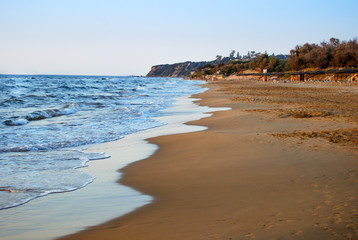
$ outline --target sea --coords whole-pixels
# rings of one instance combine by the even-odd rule
[[[162,110],[170,107],[178,97],[190,95],[204,91],[199,85],[202,81],[185,80],[178,78],[153,78],[130,76],[84,76],[52,75],[0,75],[0,210],[19,206],[39,197],[45,197],[49,194],[73,191],[84,187],[94,181],[97,177],[83,171],[89,161],[94,160],[105,161],[109,156],[104,152],[90,152],[85,151],[90,145],[118,140],[130,134],[162,126],[167,123],[156,120],[162,114]]]

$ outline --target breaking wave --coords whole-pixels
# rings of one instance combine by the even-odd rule
[[[58,109],[52,109],[37,111],[31,113],[25,116],[17,117],[12,118],[4,121],[4,124],[8,126],[16,126],[25,125],[29,123],[31,121],[36,121],[50,118],[57,117],[65,115],[69,115],[77,112],[79,108],[78,104],[74,103],[69,103],[71,104],[68,104],[62,108]]]

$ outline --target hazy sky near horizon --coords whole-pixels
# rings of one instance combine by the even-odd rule
[[[100,75],[146,75],[152,65],[190,61],[214,60],[216,55],[228,56],[231,50],[239,51],[242,56],[250,50],[279,54],[286,54],[297,45],[327,41],[332,37],[348,40],[358,37],[358,0],[352,0],[249,0],[124,0],[0,0],[0,73],[13,74],[77,74]]]

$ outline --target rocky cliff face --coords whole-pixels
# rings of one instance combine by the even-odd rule
[[[198,68],[203,66],[210,62],[204,62],[206,61],[200,62],[189,62],[190,61],[187,62],[172,64],[157,65],[152,67],[150,72],[147,75],[147,77],[183,77],[188,76],[194,71]]]

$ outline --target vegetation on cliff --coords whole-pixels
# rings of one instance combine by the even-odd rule
[[[316,69],[339,68],[358,68],[358,43],[357,39],[346,41],[341,41],[335,38],[331,38],[329,42],[322,42],[319,44],[312,44],[306,43],[303,45],[298,45],[290,51],[290,55],[285,58],[285,55],[277,56],[272,55],[270,56],[266,53],[252,56],[249,51],[248,55],[243,57],[233,58],[233,51],[230,55],[231,60],[226,63],[208,64],[204,66],[197,68],[195,72],[190,76],[194,78],[209,75],[221,74],[226,76],[237,73],[241,73],[248,70],[253,70],[261,72],[265,69],[269,72],[295,71],[305,69]]]
[[[289,67],[292,70],[299,70],[309,68],[316,68],[320,69],[331,68],[356,68],[358,65],[358,44],[357,39],[346,41],[341,41],[335,38],[331,38],[329,42],[323,42],[319,44],[321,45],[307,43],[302,46],[296,46],[294,50],[290,50]]]
[[[232,74],[242,72],[246,70],[268,69],[268,71],[273,72],[279,72],[283,71],[287,69],[287,65],[288,59],[283,59],[281,60],[273,56],[270,56],[266,54],[262,54],[254,59],[236,60],[231,61],[226,64],[208,64],[202,67],[197,69],[192,75],[193,78],[197,77],[201,77],[205,75],[211,75],[220,74],[228,76]]]

